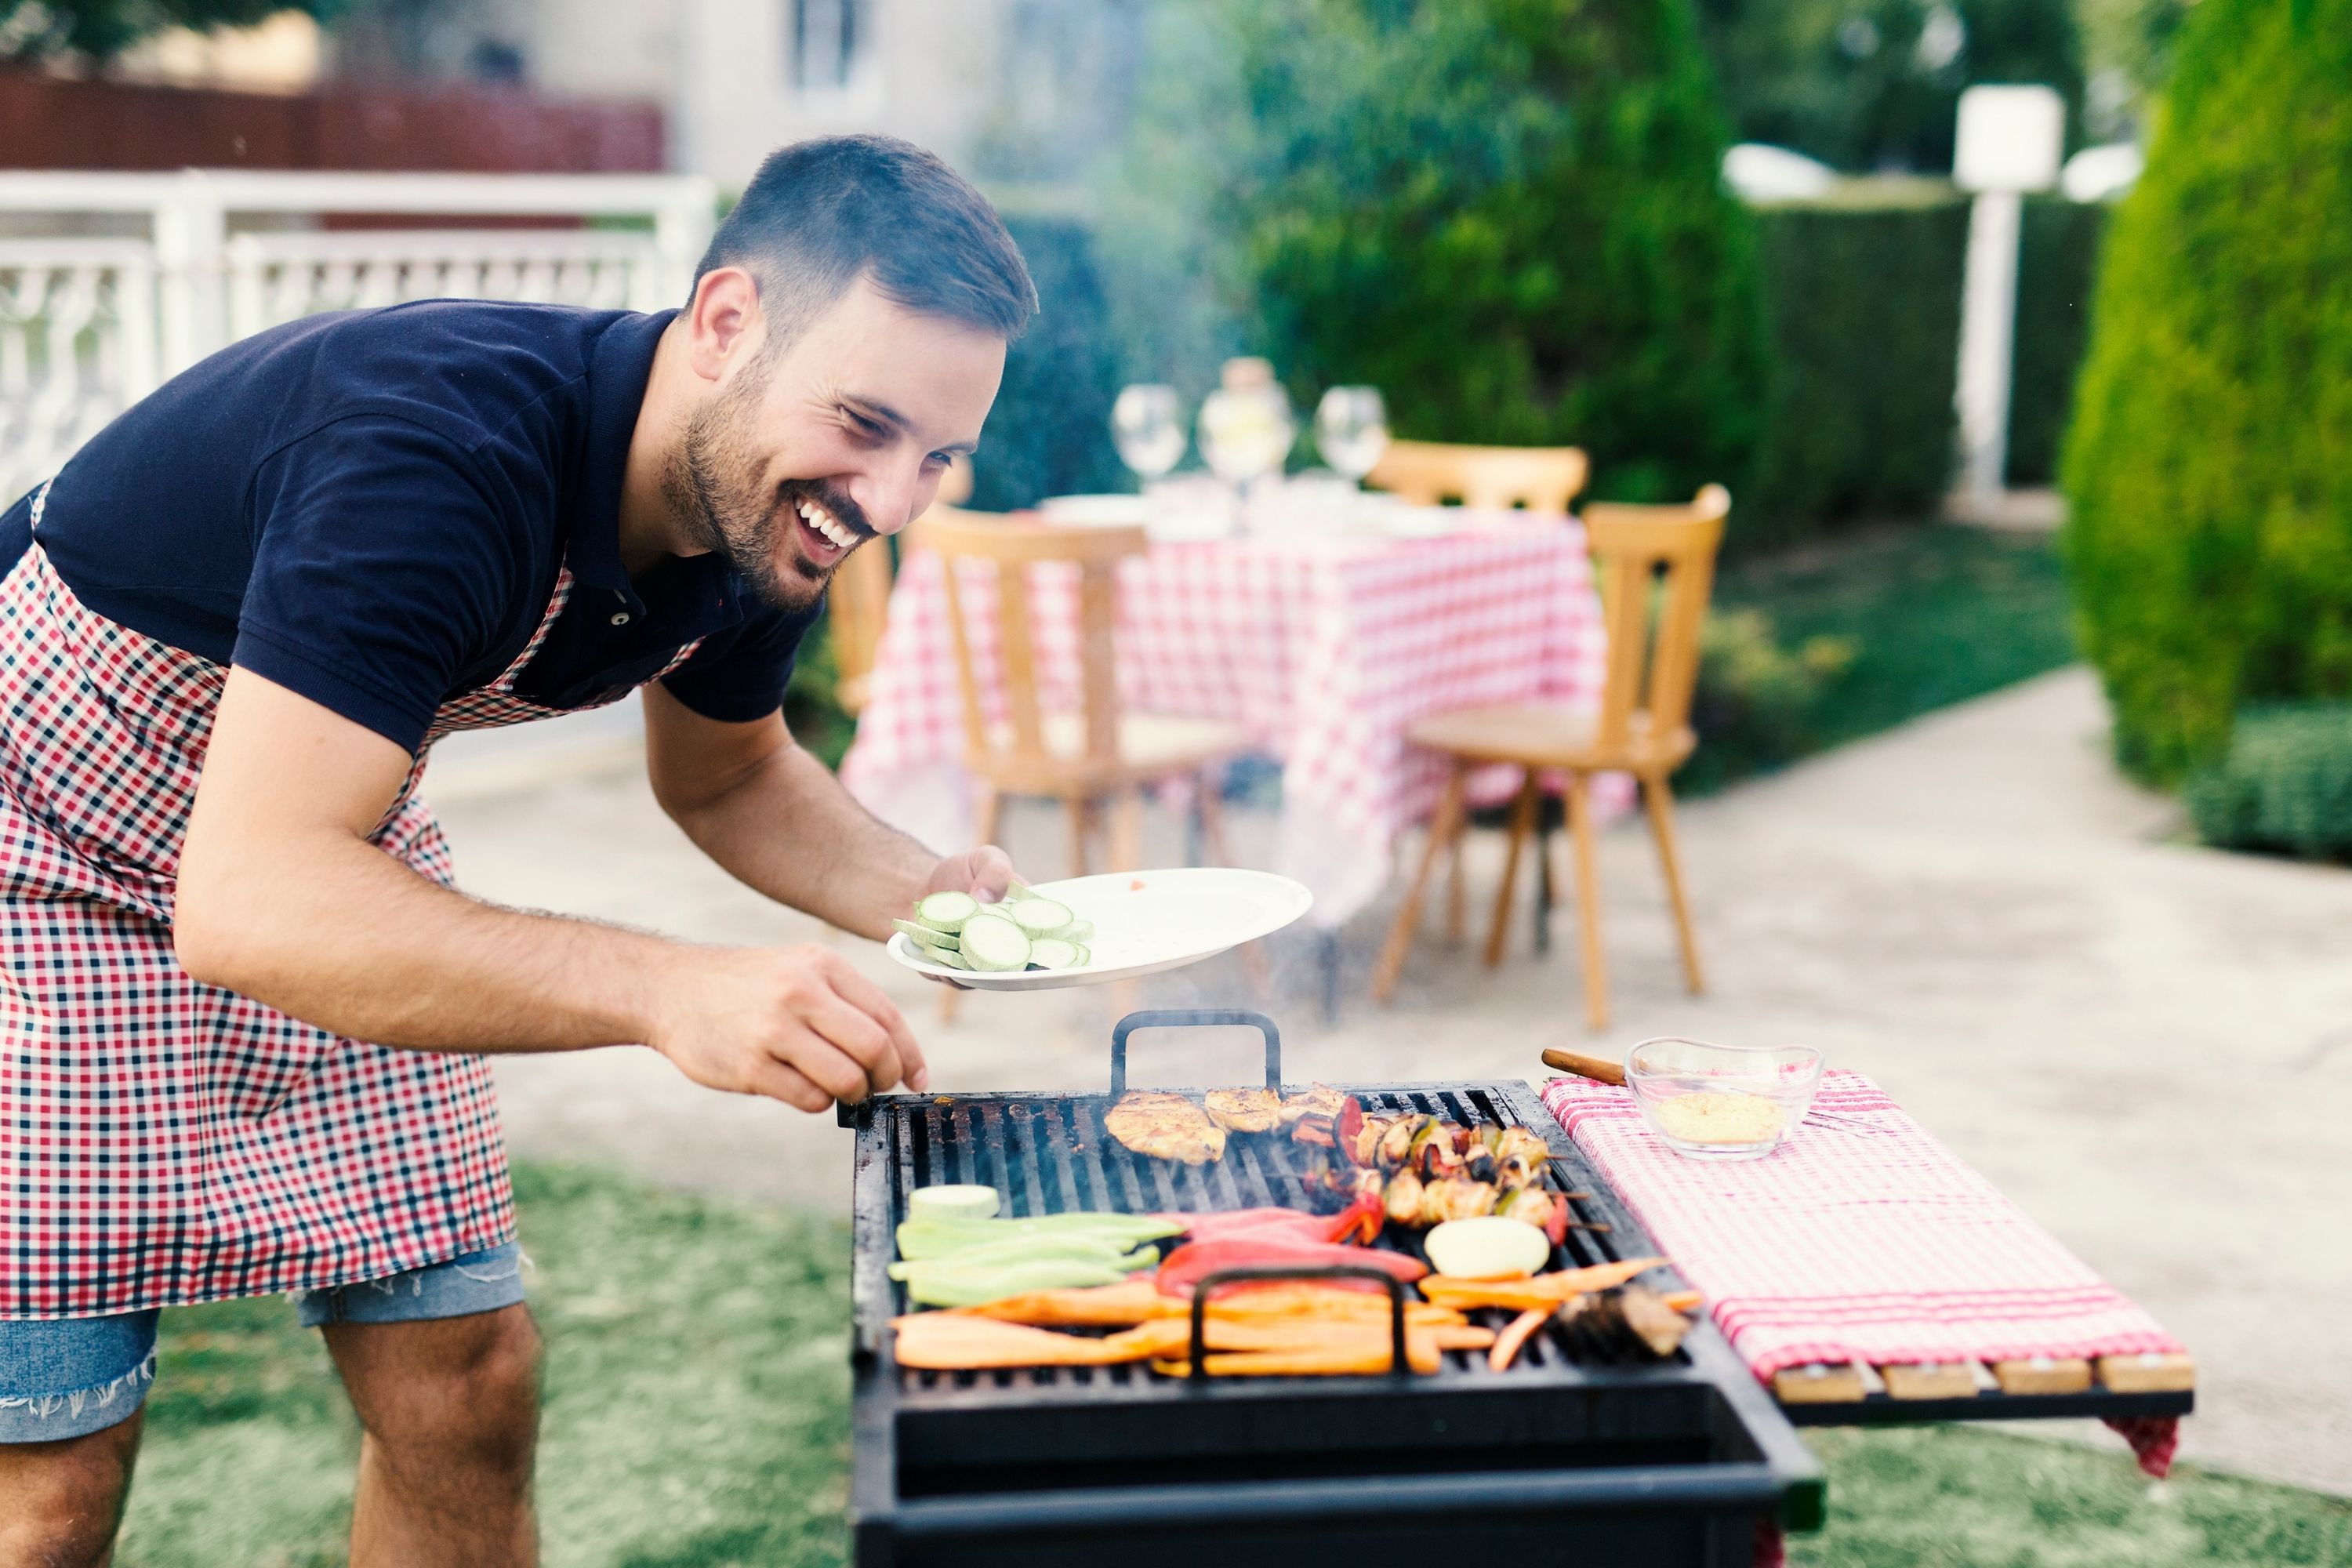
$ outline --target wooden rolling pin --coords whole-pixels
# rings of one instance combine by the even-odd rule
[[[1546,1065],[1559,1070],[1620,1087],[1625,1087],[1626,1078],[1622,1064],[1607,1059],[1554,1048],[1547,1048],[1541,1052],[1541,1058]]]

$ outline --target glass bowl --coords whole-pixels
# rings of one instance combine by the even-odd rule
[[[1648,1039],[1632,1047],[1625,1059],[1626,1080],[1653,1134],[1678,1152],[1693,1159],[1726,1161],[1759,1158],[1770,1153],[1810,1110],[1822,1073],[1823,1055],[1818,1048],[1805,1046],[1734,1046],[1675,1037]]]

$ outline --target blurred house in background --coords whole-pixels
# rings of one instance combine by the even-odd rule
[[[558,99],[630,99],[661,103],[668,119],[671,168],[740,187],[769,149],[810,135],[883,130],[921,143],[985,179],[1019,184],[1066,184],[1122,130],[1141,50],[1145,7],[1136,0],[378,0],[336,23],[331,69],[346,79],[509,82]]]
[[[184,166],[569,172],[683,172],[739,187],[772,147],[814,134],[882,130],[917,141],[998,185],[1069,187],[1123,132],[1142,50],[1145,8],[1139,0],[354,0],[322,22],[294,9],[255,26],[205,32],[175,27],[139,39],[104,65],[0,71],[0,168],[160,169]]]

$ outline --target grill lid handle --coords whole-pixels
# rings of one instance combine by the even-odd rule
[[[1206,1309],[1212,1291],[1223,1284],[1245,1281],[1363,1279],[1381,1284],[1389,1294],[1391,1309],[1391,1373],[1411,1376],[1406,1339],[1404,1283],[1392,1273],[1364,1265],[1328,1265],[1324,1266],[1267,1266],[1237,1268],[1209,1273],[1196,1283],[1191,1307],[1188,1383],[1206,1380]]]
[[[1277,1026],[1264,1014],[1240,1009],[1163,1009],[1132,1012],[1118,1021],[1111,1033],[1110,1093],[1114,1098],[1126,1092],[1126,1051],[1129,1036],[1137,1029],[1160,1027],[1240,1026],[1257,1027],[1265,1042],[1265,1088],[1278,1091],[1283,1084],[1280,1040]]]

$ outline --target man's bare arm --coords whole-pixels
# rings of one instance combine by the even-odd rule
[[[244,993],[306,1022],[360,1039],[424,1049],[543,1052],[640,1041],[656,1046],[695,1079],[719,1089],[766,1094],[812,1110],[905,1079],[920,1088],[922,1058],[894,1004],[835,954],[816,947],[764,950],[699,948],[581,921],[503,910],[439,888],[367,840],[397,794],[409,761],[398,745],[245,669],[233,669],[219,708],[182,857],[173,937],[182,964],[194,979]]]
[[[866,813],[818,760],[795,744],[779,715],[747,723],[726,723],[698,715],[656,684],[644,689],[650,783],[666,811],[712,859],[757,890],[853,932],[882,941],[921,893],[951,889],[991,900],[1003,896],[1012,879],[1010,860],[992,846],[944,859]]]

